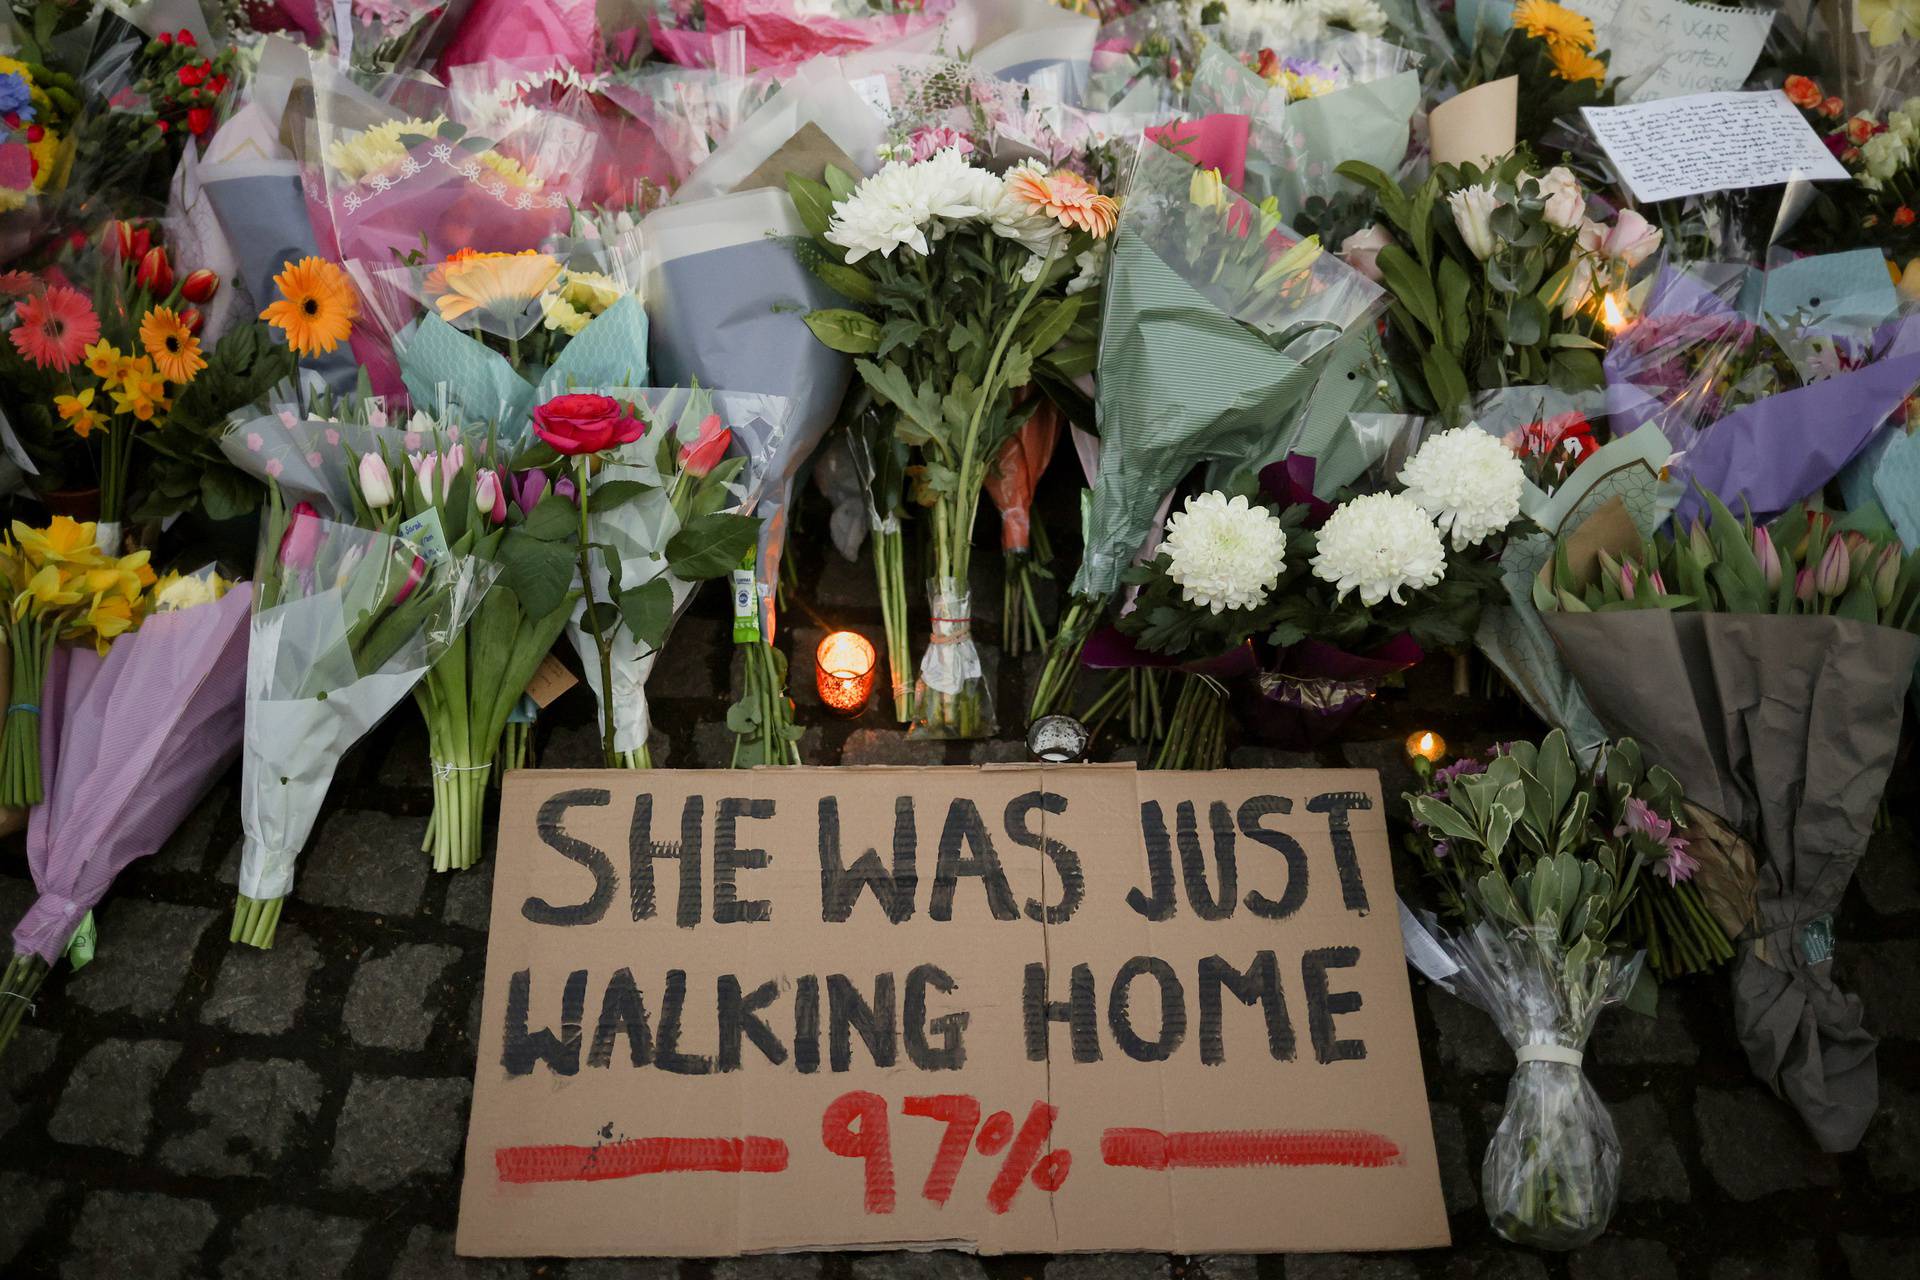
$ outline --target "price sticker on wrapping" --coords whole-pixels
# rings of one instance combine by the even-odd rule
[[[948,1244],[994,1253],[1134,1249],[1178,1253],[1412,1248],[1448,1242],[1375,773],[1352,771],[1157,773],[1086,766],[510,773],[503,800],[482,1021],[457,1244],[463,1255],[729,1255],[766,1250]]]

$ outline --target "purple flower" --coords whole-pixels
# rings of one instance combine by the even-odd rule
[[[546,472],[536,469],[519,473],[511,482],[514,503],[524,513],[530,513],[547,491],[548,479]]]
[[[1665,851],[1659,869],[1668,876],[1670,884],[1677,884],[1690,878],[1699,864],[1687,851],[1687,841],[1675,833],[1672,821],[1662,817],[1638,797],[1628,797],[1622,823],[1612,831],[1615,837],[1637,834],[1646,836]]]

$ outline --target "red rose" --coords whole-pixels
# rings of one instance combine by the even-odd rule
[[[196,107],[189,110],[186,117],[189,129],[196,136],[204,135],[211,126],[213,121],[213,114],[210,108]]]
[[[1785,80],[1784,89],[1790,101],[1798,107],[1811,109],[1821,103],[1824,95],[1819,85],[1809,77],[1802,75],[1790,75]]]
[[[176,74],[179,83],[184,87],[190,88],[200,85],[206,80],[207,72],[205,66],[184,65],[177,69]]]
[[[639,439],[646,429],[645,423],[629,415],[622,404],[610,396],[571,392],[554,397],[533,410],[534,431],[538,437],[566,456],[594,453]]]
[[[1865,114],[1859,114],[1852,117],[1847,121],[1845,129],[1848,140],[1856,145],[1861,145],[1876,134],[1884,130],[1886,127]]]
[[[1892,216],[1892,224],[1897,228],[1903,228],[1913,225],[1916,219],[1916,214],[1914,209],[1906,205],[1902,205],[1896,209]]]
[[[197,47],[197,42],[190,30],[182,28],[178,31],[175,37],[175,44],[186,47]]]

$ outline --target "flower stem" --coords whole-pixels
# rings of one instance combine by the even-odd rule
[[[612,688],[612,638],[603,627],[592,587],[589,515],[590,455],[582,454],[575,457],[579,521],[579,566],[588,622],[598,652],[601,677],[602,749],[606,767],[619,767],[615,750],[614,695]]]

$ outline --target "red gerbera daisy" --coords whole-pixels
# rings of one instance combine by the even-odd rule
[[[63,372],[83,358],[85,348],[100,337],[100,323],[86,295],[70,287],[58,285],[23,300],[17,306],[17,323],[10,335],[13,344],[22,356],[40,368]]]

